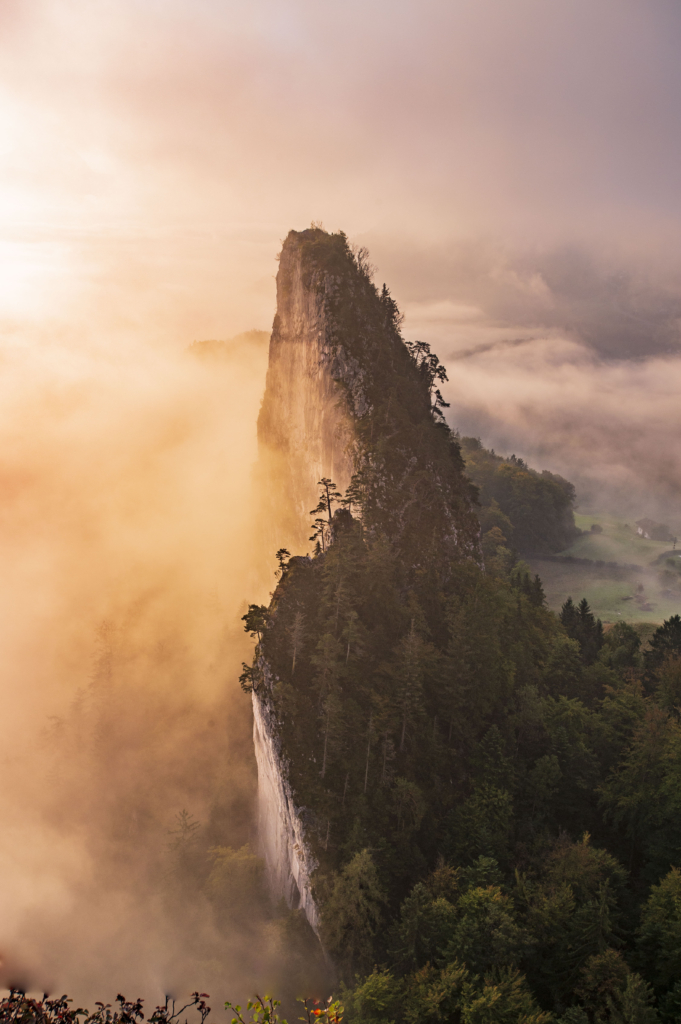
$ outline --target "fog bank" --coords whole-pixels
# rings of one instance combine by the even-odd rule
[[[0,788],[0,970],[3,983],[68,992],[79,999],[113,998],[119,990],[161,1000],[164,992],[242,990],[275,969],[278,936],[266,934],[255,889],[238,873],[256,870],[253,859],[229,870],[252,903],[248,917],[259,938],[249,950],[248,931],[211,848],[255,846],[252,809],[255,785],[249,702],[238,686],[240,664],[251,648],[239,621],[247,600],[265,597],[267,558],[256,540],[251,474],[256,452],[255,424],[264,381],[268,336],[255,334],[200,355],[190,350],[174,356],[139,346],[107,347],[59,344],[5,347],[0,354],[0,545],[3,568],[0,591],[4,728]]]

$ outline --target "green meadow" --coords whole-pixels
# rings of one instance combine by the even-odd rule
[[[604,623],[620,621],[658,623],[681,611],[681,546],[675,551],[670,543],[647,540],[638,535],[635,524],[606,514],[575,514],[576,524],[583,532],[571,546],[559,554],[560,559],[588,559],[589,563],[552,560],[536,557],[526,558],[533,571],[541,576],[549,606],[557,611],[569,595],[576,601],[586,597],[593,611]],[[591,532],[591,526],[601,526],[602,532]]]

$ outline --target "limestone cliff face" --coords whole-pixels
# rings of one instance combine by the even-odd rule
[[[342,352],[335,351],[329,335],[328,302],[337,287],[337,279],[322,270],[311,270],[306,264],[305,244],[312,232],[290,232],[282,250],[277,277],[277,310],[271,338],[265,394],[258,423],[261,471],[267,480],[267,491],[274,499],[269,505],[270,522],[276,531],[277,547],[286,541],[298,549],[307,545],[309,532],[309,511],[319,500],[317,482],[323,477],[331,477],[342,491],[346,488],[352,474],[353,427],[345,404],[341,381],[356,388],[360,369]]]
[[[253,693],[254,744],[258,773],[258,829],[261,854],[264,858],[269,885],[274,897],[286,899],[287,906],[302,910],[314,931],[318,934],[319,914],[312,893],[311,879],[317,864],[306,843],[304,827],[300,811],[295,803],[288,778],[288,766],[281,749],[276,721],[267,689],[264,694]],[[261,662],[261,671],[265,680],[269,674],[267,663]]]

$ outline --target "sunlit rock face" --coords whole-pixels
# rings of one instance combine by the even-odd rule
[[[318,482],[323,476],[332,479],[341,491],[345,490],[352,474],[353,425],[344,407],[344,390],[348,387],[357,389],[358,366],[341,350],[332,346],[326,308],[338,284],[337,278],[324,270],[310,270],[305,257],[305,247],[314,231],[292,232],[286,239],[280,257],[277,278],[277,309],[270,344],[266,389],[258,422],[261,479],[266,493],[270,527],[266,532],[279,547],[284,541],[297,552],[308,547],[310,511],[318,501]]]
[[[312,895],[311,878],[317,864],[306,843],[304,829],[299,810],[295,804],[289,783],[286,763],[279,744],[276,725],[268,699],[253,693],[254,727],[253,731],[255,752],[258,771],[258,828],[261,854],[265,860],[270,889],[277,899],[283,897],[289,907],[302,909],[314,931],[318,931],[318,911]],[[272,686],[267,665],[262,658],[261,670],[264,679]]]

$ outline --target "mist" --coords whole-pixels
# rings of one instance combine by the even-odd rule
[[[483,241],[443,248],[423,248],[414,262],[376,246],[405,297],[406,333],[429,341],[447,366],[450,379],[444,390],[451,407],[447,412],[449,423],[465,435],[478,436],[502,455],[518,454],[537,467],[561,473],[576,484],[580,510],[599,510],[635,520],[646,515],[679,526],[678,498],[681,475],[673,441],[681,427],[678,403],[681,375],[680,289],[668,269],[650,263],[605,259],[576,246],[530,252],[505,248]]]
[[[156,1001],[203,986],[214,994],[242,993],[275,970],[277,933],[267,930],[254,887],[247,918],[219,877],[227,848],[257,850],[252,822],[255,779],[249,703],[238,686],[240,664],[252,647],[239,622],[248,598],[262,599],[269,562],[257,544],[250,476],[256,452],[255,424],[266,368],[267,334],[251,333],[222,346],[196,346],[177,355],[128,348],[102,349],[59,345],[6,348],[2,354],[0,435],[2,447],[2,583],[3,719],[0,862],[0,968],[3,982],[42,991],[66,991],[80,999],[112,999],[120,990]]]

